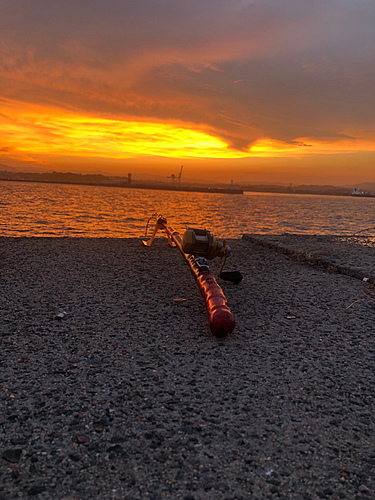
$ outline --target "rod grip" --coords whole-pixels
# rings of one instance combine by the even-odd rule
[[[198,275],[197,280],[198,286],[205,301],[208,317],[210,329],[213,334],[218,337],[224,337],[233,331],[235,326],[235,322],[234,317],[229,308],[224,293],[211,274],[209,272]]]

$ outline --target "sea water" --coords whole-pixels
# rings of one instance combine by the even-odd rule
[[[272,234],[295,233],[299,234],[348,235],[375,226],[375,198],[361,198],[326,196],[258,193],[246,192],[242,195],[236,195],[121,188],[112,187],[14,182],[1,181],[0,186],[0,236],[95,237],[110,237],[123,238],[144,236],[147,221],[153,213],[163,214],[175,229],[183,232],[188,226],[208,229],[220,238],[239,238],[245,233]],[[366,234],[375,234],[374,229]]]

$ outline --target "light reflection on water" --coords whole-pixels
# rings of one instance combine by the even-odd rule
[[[136,237],[143,236],[148,218],[155,212],[163,214],[174,228],[182,232],[187,226],[207,228],[220,238],[240,238],[244,233],[275,234],[289,233],[308,234],[336,234],[349,235],[363,229],[375,226],[375,198],[361,198],[261,193],[249,193],[235,195],[161,191],[107,187],[32,183],[0,182],[0,236],[60,236],[83,237]]]

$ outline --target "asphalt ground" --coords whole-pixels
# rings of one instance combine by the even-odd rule
[[[279,240],[279,248],[264,247],[259,241],[232,240],[227,270],[240,270],[244,278],[238,286],[219,280],[238,325],[226,339],[213,338],[209,330],[204,303],[194,280],[178,251],[168,247],[164,238],[157,239],[151,248],[145,248],[135,239],[0,238],[0,343],[0,499],[23,498],[78,500],[89,499],[305,499],[340,499],[375,498],[374,392],[375,344],[374,338],[375,292],[370,281],[344,274],[336,267],[302,255],[303,237],[295,240],[290,253],[281,250],[286,241]],[[342,258],[349,268],[362,260],[363,245],[342,240]],[[334,255],[326,248],[334,241],[326,236],[325,248],[305,244],[306,253],[328,251],[332,258],[341,254],[337,243]],[[217,273],[218,263],[212,262],[212,271]]]

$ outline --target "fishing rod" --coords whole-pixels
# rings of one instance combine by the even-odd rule
[[[227,258],[230,253],[230,248],[225,241],[221,242],[217,240],[209,231],[202,229],[188,228],[182,237],[173,227],[169,226],[166,218],[159,214],[154,213],[147,222],[145,238],[147,238],[147,230],[150,222],[154,217],[156,220],[154,230],[150,239],[141,241],[145,246],[150,247],[156,235],[159,230],[164,231],[167,235],[169,245],[173,247],[177,246],[190,268],[205,301],[211,332],[218,337],[223,337],[232,332],[235,326],[235,322],[234,317],[227,304],[227,300],[221,288],[216,281],[210,271],[206,260],[211,260],[218,256],[221,259],[219,271],[219,278],[235,283],[239,283],[242,279],[242,275],[239,271],[229,272],[223,272],[223,268]]]

